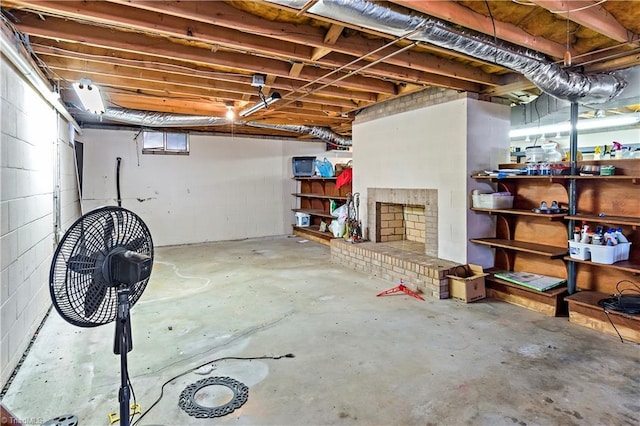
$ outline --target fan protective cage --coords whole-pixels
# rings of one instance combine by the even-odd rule
[[[107,282],[102,273],[102,264],[107,255],[115,249],[124,248],[150,257],[153,263],[153,243],[149,229],[139,216],[129,210],[119,207],[110,206],[94,210],[80,217],[66,232],[55,251],[50,272],[50,292],[54,306],[60,315],[71,324],[82,327],[93,327],[109,323],[117,319],[118,307],[118,288],[112,283]],[[132,307],[141,296],[150,278],[147,278],[129,286],[129,302]]]

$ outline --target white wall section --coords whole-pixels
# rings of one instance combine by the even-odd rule
[[[294,220],[293,215],[295,182],[292,178],[291,157],[306,155],[324,156],[324,143],[190,134],[190,155],[157,155],[139,154],[142,141],[136,146],[134,131],[98,130],[85,129],[81,140],[84,144],[85,164],[83,206],[86,211],[105,205],[116,205],[116,158],[121,157],[121,180],[122,206],[136,212],[150,228],[155,245],[162,246],[290,234]]]
[[[354,123],[353,132],[354,192],[361,192],[361,219],[366,221],[366,198],[367,188],[417,188],[438,190],[438,257],[462,263],[468,262],[466,249],[470,232],[469,225],[473,225],[473,232],[491,232],[491,222],[485,218],[476,220],[469,210],[470,192],[477,184],[469,178],[472,172],[507,161],[509,142],[506,136],[509,126],[509,107],[464,98],[390,115],[361,123]]]

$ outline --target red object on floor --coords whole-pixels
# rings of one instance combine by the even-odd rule
[[[378,294],[377,293],[377,297],[381,296],[395,293],[400,292],[402,292],[420,300],[424,300],[420,295],[414,292],[409,289],[403,284],[403,280],[401,279],[399,285],[390,289],[384,291]]]

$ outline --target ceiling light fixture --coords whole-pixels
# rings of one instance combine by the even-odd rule
[[[94,114],[101,114],[105,112],[105,108],[99,88],[88,79],[84,78],[72,84],[72,85],[84,108],[88,111]]]
[[[590,130],[621,127],[633,125],[640,123],[640,114],[636,113],[623,114],[601,118],[582,119],[577,122],[577,130]],[[571,131],[571,125],[568,121],[549,125],[529,127],[511,130],[508,135],[511,139],[538,135],[558,133],[565,133]]]
[[[264,108],[268,108],[268,106],[281,99],[282,99],[281,95],[277,92],[273,92],[268,98],[262,99],[254,105],[248,109],[244,110],[238,114],[242,117],[245,117],[254,113]]]
[[[233,121],[235,118],[235,108],[233,103],[226,103],[225,105],[227,109],[226,116],[226,117],[229,121]]]

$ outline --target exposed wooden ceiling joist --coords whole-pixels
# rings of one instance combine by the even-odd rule
[[[490,17],[478,14],[454,2],[444,1],[412,0],[391,0],[395,3],[417,10],[426,14],[432,16],[469,28],[530,49],[544,53],[553,57],[562,58],[566,49],[564,45],[539,38],[527,33],[516,25],[503,22],[498,22]]]
[[[483,99],[498,97],[514,103],[528,102],[540,93],[528,80],[503,66],[422,42],[416,42],[384,32],[384,24],[377,29],[359,27],[356,18],[330,19],[314,15],[312,6],[320,1],[299,2],[303,9],[265,1],[164,1],[142,0],[78,1],[2,0],[3,17],[25,36],[25,49],[38,57],[42,70],[65,95],[72,95],[71,81],[88,77],[102,87],[110,106],[170,113],[207,115],[224,114],[230,102],[238,109],[258,101],[258,88],[252,85],[254,73],[266,75],[262,93],[280,92],[284,99],[250,116],[252,120],[272,123],[326,126],[348,137],[351,133],[351,120],[359,109],[435,86],[476,93]],[[398,0],[375,3],[399,13],[432,17],[486,35],[518,50],[520,46],[561,61],[567,46],[567,22],[575,72],[609,72],[640,64],[640,2],[575,0],[488,1],[454,0],[444,1]],[[243,127],[241,134],[293,135],[283,131]],[[215,132],[238,132],[237,126],[221,124]],[[569,14],[561,12],[570,6]]]
[[[619,42],[632,42],[636,43],[640,41],[637,35],[623,27],[606,9],[599,4],[592,1],[584,0],[530,0],[534,3],[554,13],[588,28]]]

